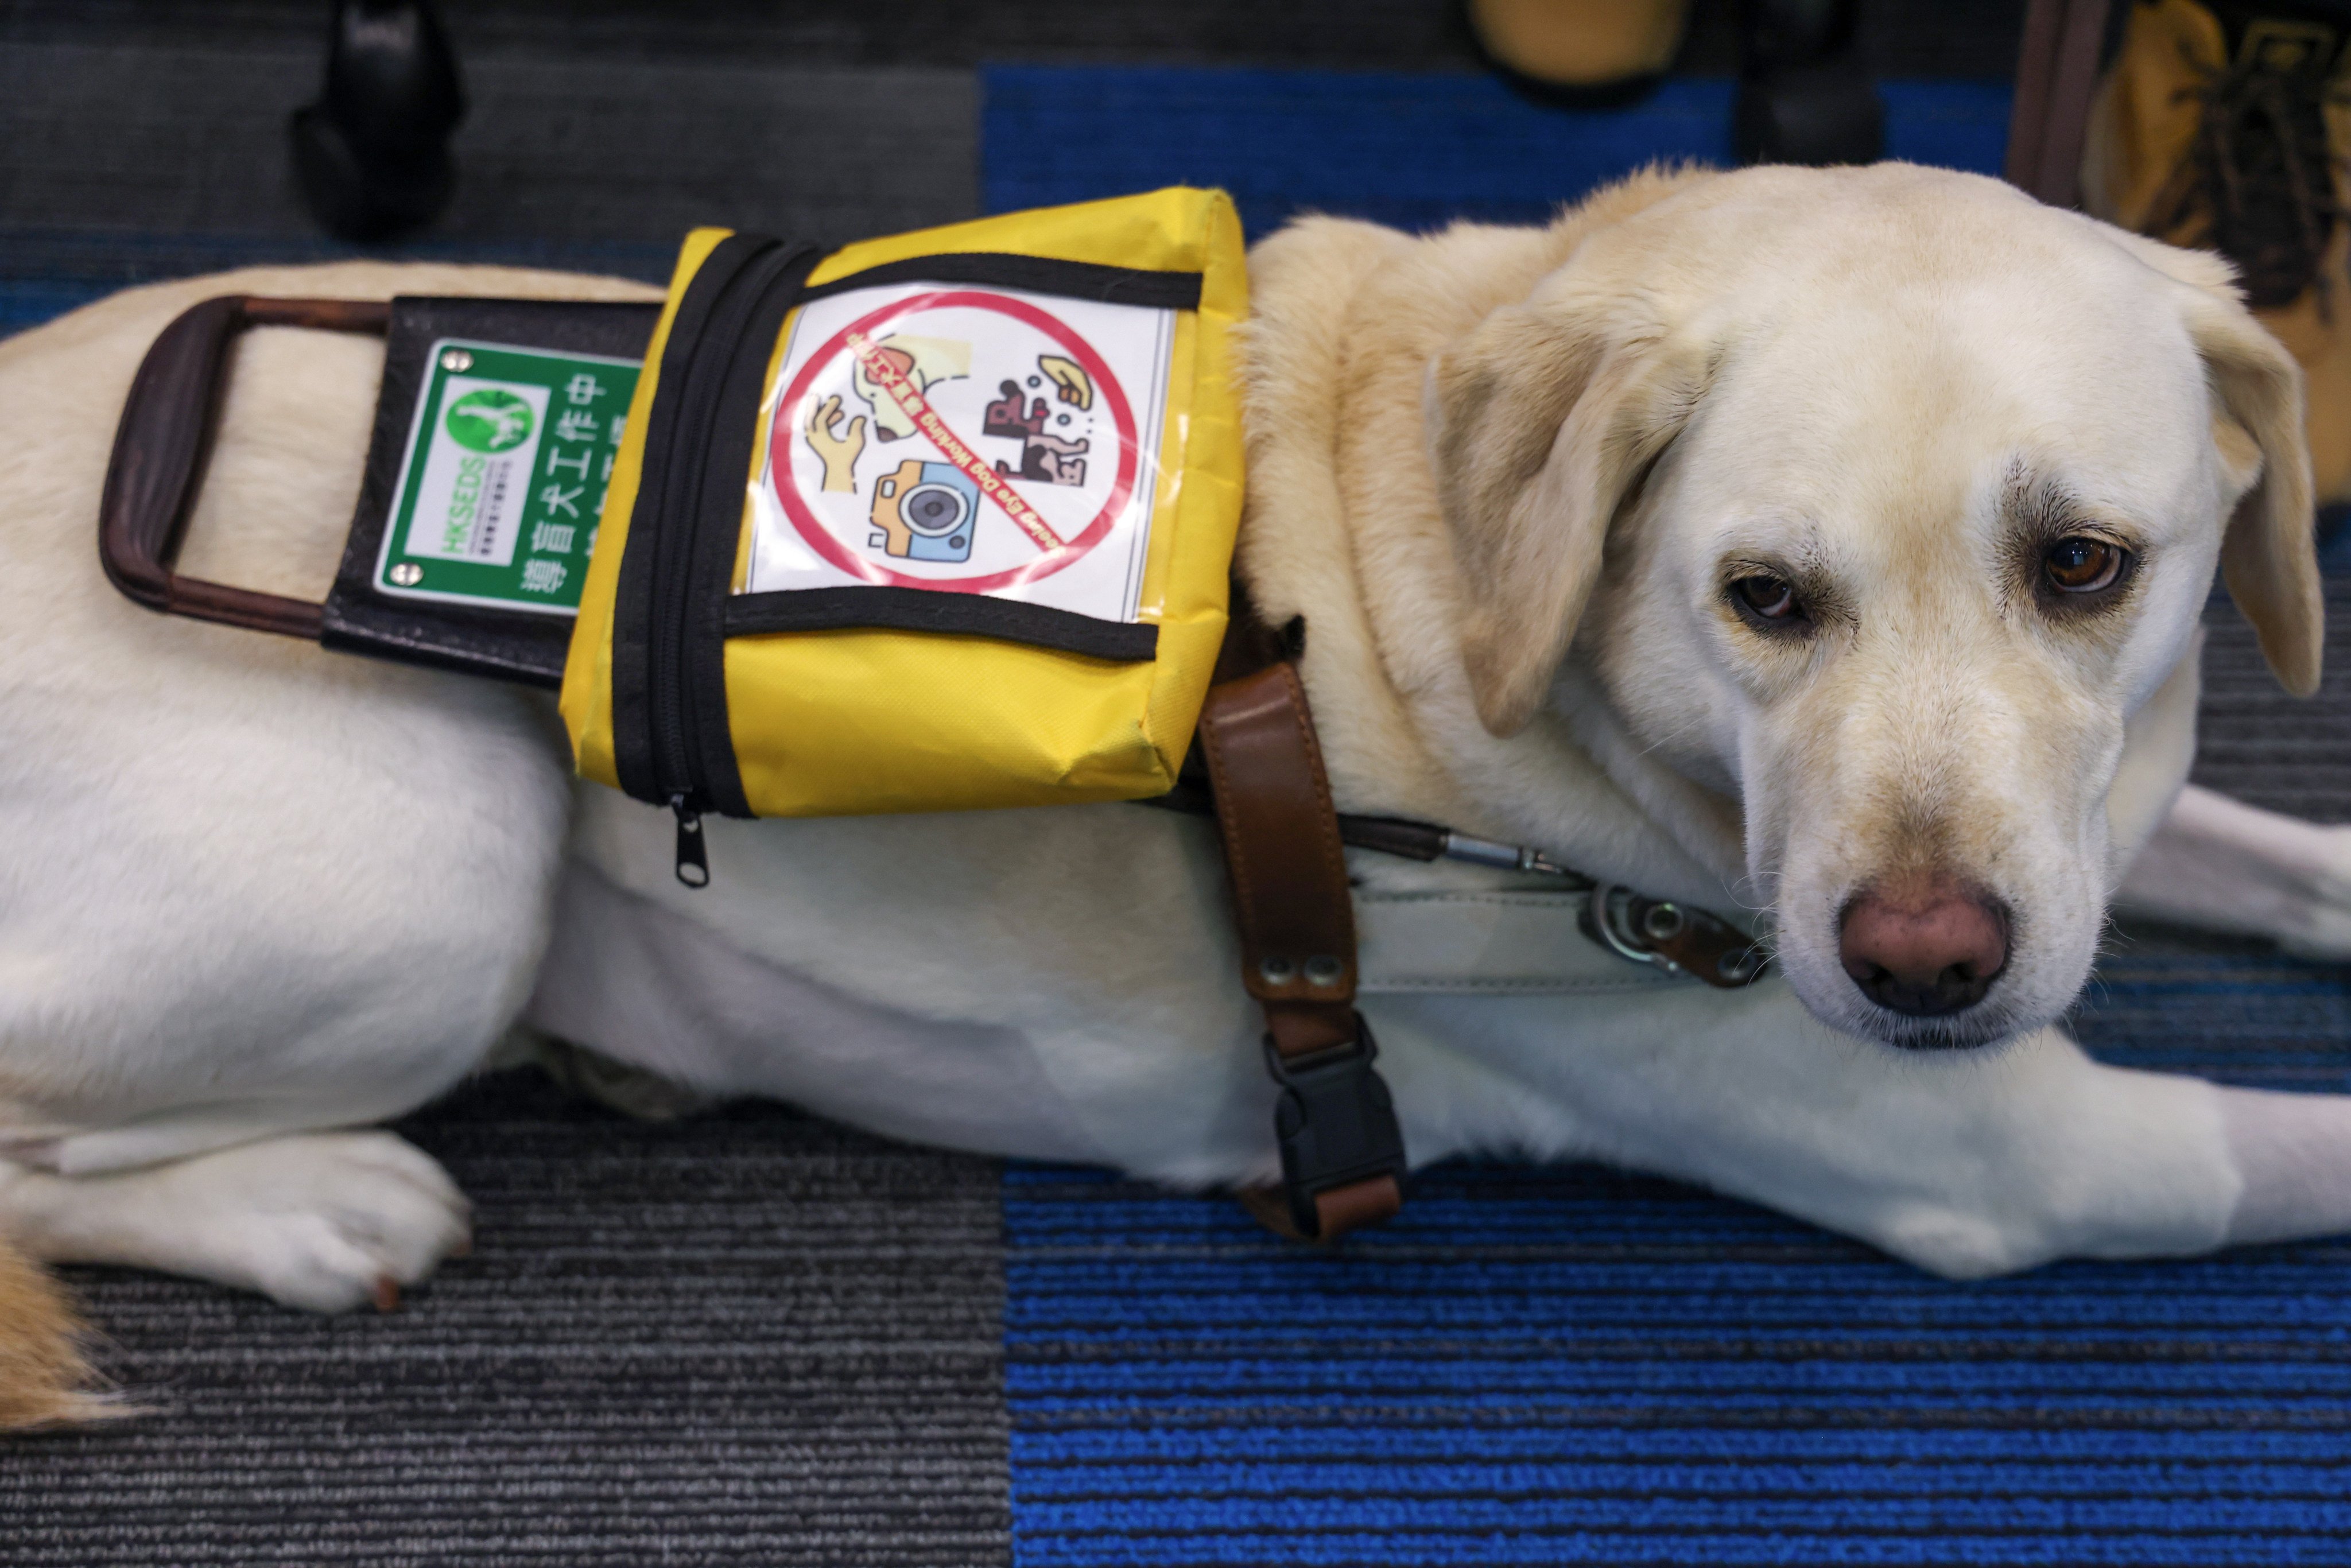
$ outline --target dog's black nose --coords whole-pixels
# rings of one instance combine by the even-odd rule
[[[1938,883],[1910,897],[1898,898],[1876,891],[1864,892],[1846,904],[1841,918],[1841,956],[1844,969],[1863,994],[1882,1007],[1909,1016],[1934,1016],[1958,1012],[1980,1001],[2005,966],[2008,921],[1992,900]]]

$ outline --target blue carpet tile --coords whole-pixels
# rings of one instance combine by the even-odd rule
[[[1877,1563],[2224,1564],[2350,1562],[2351,1247],[2328,1242],[2147,1265],[2068,1264],[1989,1284],[1949,1285],[1799,1222],[1676,1186],[1598,1169],[1449,1166],[1422,1174],[1404,1218],[1327,1257],[1273,1243],[1228,1203],[1173,1197],[1094,1173],[1019,1166],[1006,1175],[1007,1344],[1016,1562],[1040,1568],[1132,1564]],[[2351,1091],[2351,968],[2298,964],[2262,947],[2139,929],[2121,940],[2075,1023],[2085,1044],[2109,1061],[2273,1087]]]
[[[1228,1205],[1180,1200],[1087,1173],[1024,1167],[1006,1176],[1007,1344],[1016,1562],[1031,1565],[1578,1563],[2189,1563],[2341,1562],[2351,1556],[2351,1496],[2343,1484],[2351,1374],[2342,1354],[2351,1247],[2275,1248],[2180,1265],[2066,1265],[1987,1285],[1950,1286],[1799,1223],[1672,1186],[1593,1169],[1454,1166],[1424,1173],[1404,1218],[1329,1257],[1280,1247]]]
[[[1725,80],[1670,79],[1651,98],[1628,109],[1580,114],[1533,105],[1487,76],[1223,68],[995,67],[983,71],[982,193],[991,212],[1085,200],[1180,183],[1222,186],[1233,193],[1250,235],[1261,235],[1298,211],[1343,214],[1419,230],[1463,217],[1509,223],[1543,222],[1559,204],[1659,158],[1729,162],[1731,84]],[[2004,148],[2010,94],[2005,83],[1914,81],[1886,83],[1889,156],[1997,174]]]
[[[2147,1071],[2184,1072],[2251,1088],[2351,1093],[2351,967],[2302,962],[2261,943],[2134,926],[2114,934],[2073,1024],[2078,1039],[2103,1061]]]

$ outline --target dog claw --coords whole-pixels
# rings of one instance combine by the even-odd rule
[[[390,1276],[380,1276],[374,1284],[373,1301],[379,1312],[389,1313],[398,1311],[401,1300],[401,1289],[397,1281]]]

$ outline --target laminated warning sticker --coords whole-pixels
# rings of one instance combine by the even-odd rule
[[[640,370],[640,361],[448,339],[431,346],[425,386],[415,412],[372,585],[384,594],[544,613],[576,614],[613,464],[625,433],[626,413]]]
[[[743,591],[758,592],[870,584],[992,595],[1123,622],[1135,620],[1153,513],[1176,312],[990,287],[916,283],[850,290],[798,309],[768,402],[767,462],[752,486],[753,542]]]

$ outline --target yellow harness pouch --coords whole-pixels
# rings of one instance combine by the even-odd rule
[[[565,667],[561,705],[580,772],[679,813],[681,877],[704,881],[698,815],[799,816],[962,810],[1144,798],[1174,786],[1225,631],[1229,566],[1243,491],[1241,444],[1228,343],[1247,306],[1243,246],[1234,208],[1223,193],[1176,188],[1140,196],[1019,214],[820,251],[713,228],[688,236],[627,413]]]

